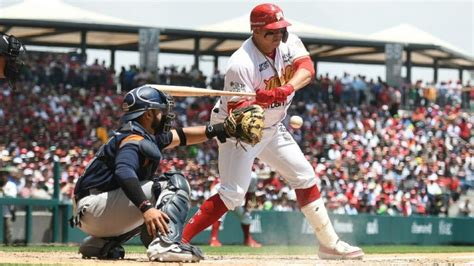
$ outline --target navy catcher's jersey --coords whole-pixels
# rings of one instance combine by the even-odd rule
[[[161,150],[172,142],[172,134],[169,132],[156,136],[149,135],[140,124],[132,121],[121,126],[114,134],[107,143],[101,146],[95,157],[89,164],[75,186],[75,195],[80,195],[87,191],[94,189],[103,192],[114,190],[120,187],[118,179],[138,178],[139,181],[147,180],[151,180],[159,164],[161,157]],[[152,142],[156,147],[155,151],[157,156],[152,158],[140,151],[139,144],[143,140],[147,140]]]

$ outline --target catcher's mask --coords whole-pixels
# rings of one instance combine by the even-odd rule
[[[4,75],[12,87],[20,72],[21,68],[24,64],[20,58],[20,54],[26,50],[23,44],[17,38],[12,35],[8,35],[0,31],[0,56],[4,56],[6,60],[5,59]]]
[[[173,119],[175,118],[175,114],[171,112],[174,106],[174,101],[172,97],[161,91],[145,85],[146,86],[139,87],[132,90],[125,95],[122,105],[122,109],[124,113],[122,117],[122,121],[125,122],[131,121],[137,119],[147,111],[153,109],[161,110],[162,116],[158,129],[156,133],[160,134],[169,131],[171,127]]]

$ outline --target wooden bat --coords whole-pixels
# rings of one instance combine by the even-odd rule
[[[191,97],[214,96],[246,96],[255,97],[255,93],[251,92],[240,92],[226,91],[207,89],[201,88],[197,88],[185,86],[159,85],[161,84],[146,84],[146,86],[149,86],[175,97]]]

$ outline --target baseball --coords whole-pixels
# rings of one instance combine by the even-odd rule
[[[295,129],[299,129],[302,125],[303,124],[303,120],[300,116],[294,115],[295,116],[291,116],[290,119],[289,123],[291,127]]]

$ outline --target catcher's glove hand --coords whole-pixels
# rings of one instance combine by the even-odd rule
[[[223,124],[227,135],[231,137],[235,137],[238,143],[242,142],[250,144],[253,146],[261,141],[263,133],[264,123],[264,111],[262,107],[254,104],[249,106],[233,110],[229,114],[229,115],[225,120]]]

